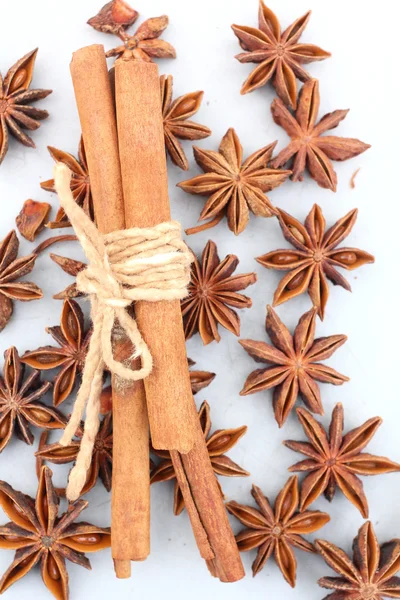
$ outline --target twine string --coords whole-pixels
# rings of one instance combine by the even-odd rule
[[[63,446],[69,445],[74,437],[86,409],[86,420],[79,453],[75,465],[70,474],[66,497],[72,502],[78,498],[85,484],[100,423],[99,414],[104,368],[108,368],[112,374],[128,381],[135,381],[146,378],[151,372],[153,364],[151,354],[138,328],[135,320],[126,309],[135,301],[142,300],[154,302],[181,299],[187,295],[187,287],[190,281],[190,267],[193,257],[181,237],[181,225],[174,221],[162,223],[152,228],[134,228],[101,235],[96,226],[74,200],[70,187],[71,171],[65,164],[57,163],[54,169],[55,188],[61,204],[73,227],[89,262],[88,267],[77,275],[77,289],[90,297],[93,330],[82,375],[82,381],[69,422],[60,441]],[[135,348],[132,358],[141,358],[141,369],[133,370],[113,358],[113,330],[118,324]]]

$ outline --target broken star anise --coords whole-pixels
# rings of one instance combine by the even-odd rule
[[[366,522],[360,529],[353,543],[353,560],[341,549],[328,541],[316,540],[316,548],[327,564],[340,576],[321,578],[318,582],[321,587],[333,591],[324,600],[383,600],[383,598],[400,598],[400,579],[396,574],[400,569],[400,539],[395,539],[380,546],[377,539],[371,522]]]
[[[0,548],[16,551],[13,562],[2,578],[0,584],[0,593],[2,593],[28,573],[39,563],[44,584],[57,600],[69,600],[68,574],[65,563],[66,559],[87,569],[91,569],[90,560],[85,556],[85,552],[92,553],[110,547],[111,541],[110,529],[98,527],[85,522],[74,522],[88,505],[88,501],[80,500],[70,504],[67,511],[59,517],[59,499],[52,484],[52,471],[47,467],[42,467],[36,499],[15,490],[8,484],[0,481],[0,505],[11,521],[0,528]]]
[[[313,304],[317,307],[319,316],[323,319],[329,294],[328,278],[334,285],[338,285],[351,292],[351,287],[347,280],[337,271],[337,267],[353,270],[365,264],[374,262],[374,257],[366,252],[352,247],[336,248],[351,232],[356,221],[358,212],[355,208],[326,231],[326,223],[321,208],[315,204],[306,219],[304,226],[296,219],[284,211],[279,210],[279,220],[283,235],[288,242],[294,246],[295,250],[282,249],[270,252],[256,259],[262,266],[269,269],[286,270],[290,272],[282,278],[274,295],[274,306],[279,305],[308,291]]]
[[[211,130],[205,126],[189,120],[190,117],[197,113],[201,105],[204,93],[200,91],[189,93],[172,100],[173,86],[173,77],[163,75],[160,79],[162,109],[166,149],[170,156],[173,163],[183,170],[189,170],[188,160],[178,139],[189,140],[196,140],[203,139],[211,135]]]
[[[243,150],[235,130],[230,128],[224,136],[217,152],[193,147],[195,160],[205,173],[182,182],[177,185],[188,193],[209,197],[201,213],[199,220],[212,219],[207,224],[188,230],[187,233],[195,233],[216,226],[226,215],[229,229],[238,235],[247,227],[250,212],[257,216],[264,217],[276,216],[277,212],[265,194],[279,186],[287,179],[291,172],[277,169],[272,169],[268,165],[277,142],[275,142],[255,152],[243,162]]]
[[[15,137],[19,142],[26,146],[36,148],[33,140],[22,129],[33,131],[40,127],[40,120],[46,119],[49,115],[47,111],[32,107],[30,103],[46,98],[53,90],[28,90],[32,80],[36,56],[39,49],[35,49],[23,57],[10,68],[4,78],[0,75],[0,165],[7,152],[9,144],[9,133]]]
[[[209,372],[194,370],[189,370],[191,386],[193,396],[210,385],[214,379],[217,374]],[[196,363],[188,357],[188,363],[190,368],[194,366]]]
[[[210,433],[211,428],[210,407],[206,400],[201,406],[198,415],[205,439],[212,467],[216,475],[232,477],[247,476],[250,474],[231,460],[225,453],[229,451],[247,431],[247,426],[243,426],[235,429],[216,430],[211,436]],[[179,515],[184,509],[184,500],[178,483],[176,480],[174,468],[168,451],[158,450],[151,448],[152,453],[163,459],[152,471],[151,476],[151,483],[175,480],[174,489],[174,514]]]
[[[58,265],[59,265],[64,272],[74,277],[78,276],[78,273],[84,270],[87,266],[87,264],[80,261],[50,253],[50,258]],[[75,298],[82,297],[84,294],[77,289],[76,281],[75,283],[70,284],[67,288],[53,296],[54,299],[59,299],[64,300],[70,298]]]
[[[245,289],[256,282],[257,278],[255,273],[232,276],[239,263],[239,259],[234,255],[229,255],[221,262],[219,258],[216,243],[209,241],[203,251],[200,263],[196,257],[192,265],[191,281],[188,287],[189,295],[181,303],[186,340],[190,338],[198,331],[205,346],[214,340],[219,342],[221,338],[218,332],[218,323],[236,335],[240,335],[240,320],[236,312],[228,307],[241,308],[251,308],[252,302],[250,298],[237,292]]]
[[[112,451],[113,443],[112,420],[112,414],[110,411],[102,420],[96,437],[90,466],[88,470],[86,482],[81,492],[81,496],[86,495],[96,484],[99,477],[107,491],[110,492],[112,480]],[[81,443],[80,440],[72,441],[68,446],[61,446],[59,443],[47,444],[47,438],[42,438],[40,446],[36,456],[39,461],[46,461],[56,464],[67,464],[75,461],[79,452]],[[82,431],[77,431],[78,438],[82,436]]]
[[[27,351],[22,358],[23,362],[38,370],[50,370],[58,367],[62,367],[54,381],[53,397],[54,405],[58,406],[68,398],[74,387],[78,374],[82,371],[90,339],[91,329],[85,330],[84,317],[81,307],[73,300],[68,299],[64,301],[61,317],[61,325],[47,328],[46,330],[61,347],[45,346],[33,351]]]
[[[353,138],[346,138],[334,136],[323,136],[322,134],[338,126],[341,121],[347,116],[349,110],[337,110],[324,116],[317,122],[320,103],[319,85],[317,80],[313,79],[303,85],[299,95],[298,107],[294,116],[279,98],[275,99],[271,106],[272,115],[275,122],[283,128],[291,138],[289,145],[278,154],[271,162],[272,167],[279,168],[289,164],[292,171],[291,180],[296,181],[303,181],[306,167],[311,176],[321,187],[336,191],[337,185],[337,175],[333,168],[332,161],[344,161],[359,155],[371,146]]]
[[[134,35],[128,35],[123,28],[117,33],[124,43],[120,46],[107,52],[105,57],[132,57],[137,60],[148,62],[152,62],[153,58],[176,58],[176,52],[172,45],[165,41],[159,38],[164,31],[168,27],[169,21],[168,16],[164,15],[159,17],[149,19],[143,22],[136,31]]]
[[[0,332],[4,329],[11,317],[13,312],[13,300],[30,301],[40,299],[43,295],[41,290],[36,284],[29,282],[16,282],[16,280],[30,273],[34,267],[37,255],[33,253],[25,257],[18,258],[19,242],[15,231],[11,231],[0,244]]]
[[[39,371],[35,370],[25,378],[25,365],[22,364],[17,349],[12,347],[5,352],[5,360],[3,374],[0,378],[0,453],[10,441],[14,433],[29,446],[33,443],[34,437],[30,429],[30,425],[43,429],[63,429],[66,424],[66,419],[60,412],[39,401],[48,391],[51,387],[50,382],[41,382]]]
[[[298,511],[299,497],[297,476],[291,477],[277,497],[273,508],[259,487],[253,485],[251,493],[260,509],[257,509],[231,501],[226,504],[228,511],[247,527],[235,537],[240,551],[248,551],[258,548],[257,556],[252,566],[253,577],[262,570],[272,554],[285,579],[294,588],[296,581],[297,562],[292,547],[308,552],[316,552],[314,545],[302,537],[303,534],[310,534],[320,529],[330,521],[329,514],[317,511],[309,511],[301,513]]]
[[[123,0],[112,0],[104,5],[97,15],[88,20],[88,24],[98,31],[117,35],[131,26],[138,18],[138,12],[132,8]]]
[[[78,151],[78,160],[72,155],[64,151],[48,146],[49,153],[56,163],[60,162],[66,165],[71,171],[71,191],[76,202],[92,220],[94,217],[93,204],[91,192],[90,181],[83,139],[81,136]],[[63,208],[59,207],[55,220],[45,225],[50,229],[70,227],[71,226]],[[41,183],[41,187],[45,190],[51,192],[55,192],[55,185],[54,178]]]
[[[261,0],[259,6],[259,30],[253,27],[233,25],[232,28],[245,52],[235,57],[242,63],[259,63],[245,82],[240,93],[246,94],[272,81],[278,95],[286,105],[296,108],[297,91],[296,78],[304,82],[311,77],[302,65],[328,58],[330,54],[317,46],[298,42],[308,23],[311,14],[311,10],[298,19],[283,32],[276,16]]]
[[[315,413],[323,414],[320,390],[317,382],[330,383],[334,385],[340,385],[349,380],[346,376],[342,375],[333,369],[319,362],[331,357],[336,350],[345,343],[348,338],[344,335],[337,335],[315,339],[317,309],[313,308],[301,317],[293,335],[289,331],[273,309],[267,306],[266,330],[273,344],[249,340],[239,340],[242,346],[255,361],[265,363],[272,366],[254,371],[248,377],[240,394],[244,396],[268,389],[274,388],[273,403],[275,418],[279,426],[282,427],[292,410],[299,395],[310,410]]]
[[[344,412],[341,404],[337,404],[333,411],[332,418],[328,434],[319,422],[306,410],[299,408],[297,412],[299,420],[310,442],[299,442],[290,440],[283,442],[287,447],[308,457],[307,459],[293,465],[289,470],[293,472],[309,473],[304,480],[301,487],[300,509],[305,510],[324,493],[328,501],[332,501],[338,487],[361,513],[364,518],[368,518],[368,504],[361,480],[355,475],[374,475],[400,471],[400,465],[384,457],[377,456],[362,452],[375,434],[382,421],[379,417],[371,418],[359,427],[355,428],[343,436],[344,422]]]

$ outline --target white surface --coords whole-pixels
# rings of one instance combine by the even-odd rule
[[[350,114],[337,130],[338,135],[357,137],[372,144],[372,149],[356,159],[336,165],[339,181],[337,194],[319,188],[313,180],[295,184],[289,182],[270,194],[273,202],[302,220],[316,201],[322,206],[329,225],[356,206],[360,209],[358,222],[347,242],[375,254],[377,262],[348,274],[354,294],[332,287],[324,323],[318,323],[317,336],[346,333],[350,340],[328,363],[352,378],[344,387],[321,385],[326,425],[336,401],[344,403],[347,429],[357,426],[378,413],[385,419],[368,451],[400,461],[397,438],[400,409],[395,377],[398,371],[398,249],[390,247],[399,236],[399,206],[395,186],[398,168],[398,77],[393,74],[398,41],[392,1],[382,0],[378,12],[372,2],[337,0],[334,4],[315,0],[286,0],[270,3],[285,27],[311,7],[314,13],[302,41],[315,43],[332,52],[332,58],[309,66],[310,73],[321,80],[321,115],[337,108],[351,108]],[[84,22],[100,8],[99,0],[59,2],[52,0],[3,2],[0,70],[4,75],[8,67],[33,47],[40,46],[33,87],[54,88],[54,94],[40,104],[52,115],[33,136],[38,150],[29,150],[12,141],[10,150],[0,170],[1,238],[14,226],[14,219],[27,197],[57,204],[57,198],[40,189],[39,183],[51,176],[53,162],[46,149],[48,144],[76,154],[80,132],[68,67],[72,52],[85,44],[104,43],[110,49],[116,40],[91,30]],[[213,129],[212,137],[198,143],[204,148],[216,149],[228,127],[236,127],[247,155],[278,138],[281,149],[287,140],[286,134],[272,122],[269,107],[275,93],[270,86],[243,97],[238,92],[251,67],[239,64],[233,57],[240,49],[230,27],[231,23],[257,25],[257,0],[204,0],[196,4],[179,0],[134,0],[142,19],[168,12],[171,24],[163,37],[177,47],[177,61],[159,61],[160,72],[174,74],[176,96],[199,88],[205,91],[204,104],[195,119]],[[152,554],[146,563],[134,565],[132,579],[122,582],[115,580],[109,551],[92,556],[92,573],[69,564],[71,597],[77,599],[118,597],[156,599],[211,598],[238,600],[245,596],[255,598],[291,598],[298,600],[317,600],[327,596],[315,583],[319,576],[333,574],[320,558],[298,551],[298,584],[292,592],[272,560],[253,581],[250,568],[256,552],[243,555],[247,578],[231,586],[212,580],[197,552],[186,514],[176,519],[172,514],[172,484],[157,484],[152,489]],[[250,478],[220,479],[228,499],[250,504],[250,486],[253,481],[273,499],[288,478],[287,468],[301,457],[282,446],[284,439],[305,439],[293,415],[280,432],[273,417],[269,392],[240,399],[239,392],[248,373],[256,367],[232,334],[222,331],[222,342],[204,348],[198,336],[188,342],[188,353],[200,368],[218,373],[213,385],[197,396],[198,405],[205,398],[211,403],[214,429],[249,425],[248,433],[230,453],[230,457],[252,473]],[[248,290],[254,307],[241,313],[242,337],[264,340],[265,304],[270,303],[281,274],[262,269],[253,258],[284,244],[277,221],[252,218],[247,230],[236,239],[223,221],[216,229],[190,238],[189,243],[198,252],[211,237],[218,243],[221,257],[234,252],[241,260],[238,272],[258,271],[259,282]],[[14,342],[21,352],[51,342],[43,327],[58,323],[61,304],[50,297],[72,281],[45,256],[40,257],[31,278],[44,288],[46,300],[27,304],[15,303],[15,316],[0,338],[2,352]],[[400,474],[363,478],[372,520],[382,542],[399,535]],[[0,457],[0,477],[32,496],[36,489],[33,449],[15,439]],[[339,493],[331,506],[321,498],[314,507],[329,512],[333,520],[319,535],[349,549],[363,518]],[[189,143],[184,144],[192,165],[188,175],[169,164],[173,216],[189,227],[195,224],[205,200],[176,189],[174,184],[200,172],[193,160]],[[9,599],[50,598],[37,570],[6,592]],[[84,518],[106,526],[110,520],[110,497],[100,484],[89,494],[90,506]],[[279,308],[279,314],[291,328],[310,306],[309,297],[304,296]],[[0,572],[4,572],[12,560],[13,552],[0,551]],[[71,244],[55,250],[58,254],[80,256]],[[350,176],[361,166],[354,191],[349,188]],[[67,471],[55,466],[57,484],[61,484]],[[26,254],[32,246],[24,240],[20,251]],[[242,527],[232,519],[236,531]]]

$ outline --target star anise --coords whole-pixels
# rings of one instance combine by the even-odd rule
[[[213,227],[221,221],[223,217],[227,217],[229,229],[238,235],[246,228],[249,220],[249,212],[261,217],[271,217],[278,213],[265,194],[279,186],[287,179],[291,172],[267,167],[277,142],[275,142],[254,153],[243,162],[243,150],[235,130],[230,128],[223,138],[218,152],[205,150],[193,147],[196,162],[205,173],[177,184],[188,193],[209,197],[201,213],[199,220],[212,219],[209,223],[190,230],[186,233],[193,233]]]
[[[42,298],[43,294],[40,288],[33,283],[24,281],[16,283],[18,279],[30,273],[34,267],[37,255],[33,253],[25,257],[18,258],[19,242],[15,231],[11,231],[0,244],[0,332],[4,329],[11,317],[13,312],[13,300],[30,301]]]
[[[206,401],[202,403],[198,414],[200,422],[206,442],[211,464],[216,475],[232,477],[247,476],[250,474],[231,460],[225,453],[229,451],[247,431],[247,426],[243,426],[235,429],[216,430],[211,436],[210,432],[212,424],[210,417],[210,406]],[[152,448],[152,453],[163,459],[154,469],[151,474],[151,483],[175,480],[174,489],[174,514],[179,515],[184,509],[184,500],[179,486],[176,480],[174,469],[169,452]],[[221,495],[223,496],[222,488]]]
[[[39,563],[43,582],[57,600],[69,600],[68,574],[65,559],[91,570],[90,560],[85,556],[85,552],[92,553],[110,547],[111,541],[110,529],[98,527],[85,522],[75,522],[83,510],[87,508],[88,502],[79,500],[69,505],[68,510],[59,517],[59,499],[53,487],[51,470],[47,467],[42,467],[36,499],[14,490],[10,485],[2,481],[0,483],[0,505],[11,521],[0,528],[0,547],[9,550],[16,550],[14,561],[4,575],[0,583],[0,593],[2,593],[28,573]]]
[[[340,577],[322,577],[318,583],[324,589],[335,590],[324,599],[326,600],[381,600],[385,598],[400,598],[400,578],[394,575],[400,570],[400,540],[395,539],[380,546],[377,539],[371,522],[366,522],[360,529],[353,543],[353,560],[341,549],[328,541],[316,540],[316,547],[326,562]]]
[[[87,267],[87,264],[70,258],[61,256],[51,253],[50,258],[58,265],[59,265],[64,272],[74,277],[75,277],[83,270]],[[59,299],[64,300],[70,298],[75,298],[82,297],[84,294],[77,289],[76,281],[70,285],[63,291],[58,293],[53,296],[54,299]]]
[[[204,389],[210,385],[214,379],[216,375],[214,373],[202,371],[198,371],[190,370],[190,377],[191,387],[193,395],[197,394],[200,391]],[[188,357],[188,363],[190,368],[194,366],[196,363]]]
[[[178,139],[189,140],[197,140],[205,138],[211,135],[211,130],[205,126],[189,120],[190,117],[197,113],[201,105],[204,92],[199,91],[186,94],[177,98],[176,100],[172,101],[173,87],[173,77],[164,75],[160,77],[162,111],[164,122],[164,135],[166,148],[174,164],[184,170],[189,170],[188,160]]]
[[[293,335],[289,331],[272,308],[267,306],[266,330],[273,344],[249,340],[239,340],[242,346],[255,361],[268,364],[273,366],[256,370],[249,375],[240,394],[244,396],[264,390],[274,388],[273,403],[275,418],[281,428],[292,411],[299,394],[310,411],[316,413],[323,414],[320,390],[317,382],[331,383],[335,385],[340,385],[349,380],[346,376],[342,375],[333,369],[319,362],[331,357],[336,350],[345,343],[348,338],[344,335],[337,335],[315,339],[317,309],[313,308],[301,317]]]
[[[88,24],[98,31],[105,33],[118,34],[130,27],[138,18],[138,12],[132,8],[123,0],[112,0],[104,5],[97,15],[88,20]]]
[[[214,340],[219,342],[221,338],[218,332],[218,323],[236,335],[240,335],[240,319],[236,312],[228,307],[241,308],[251,308],[252,302],[250,298],[237,292],[245,289],[256,282],[257,278],[255,273],[232,276],[239,263],[239,259],[234,255],[229,255],[221,262],[219,258],[216,243],[209,241],[203,251],[200,263],[196,257],[192,265],[192,272],[191,281],[188,288],[189,295],[181,302],[186,340],[190,338],[198,331],[205,346]]]
[[[28,90],[32,80],[36,56],[39,49],[35,49],[23,57],[10,68],[4,78],[0,75],[0,165],[7,152],[9,144],[9,133],[15,137],[19,142],[26,146],[36,148],[33,140],[22,129],[33,131],[40,127],[40,120],[46,119],[50,114],[46,111],[28,105],[31,103],[46,98],[53,90]]]
[[[10,441],[14,433],[27,444],[32,445],[34,438],[29,425],[44,429],[63,429],[66,424],[66,420],[60,412],[39,401],[48,391],[51,387],[50,382],[41,382],[39,371],[35,370],[25,378],[25,366],[21,362],[18,352],[14,346],[4,352],[5,360],[3,375],[0,379],[0,453]]]
[[[289,470],[293,472],[309,473],[302,483],[300,503],[300,509],[305,510],[324,493],[328,501],[332,502],[337,488],[358,508],[364,518],[368,518],[368,503],[363,488],[362,481],[355,475],[374,475],[400,471],[400,465],[386,458],[361,452],[372,439],[383,420],[379,417],[371,418],[359,427],[355,428],[343,436],[344,422],[344,412],[342,406],[339,402],[334,409],[328,435],[319,422],[306,410],[299,408],[297,414],[309,442],[285,441],[287,447],[308,457],[307,459],[293,465]]]
[[[82,207],[85,212],[90,218],[94,218],[93,206],[90,183],[89,175],[83,139],[81,136],[78,151],[78,160],[72,155],[64,151],[48,146],[49,153],[56,163],[60,162],[68,166],[72,173],[71,182],[71,190],[74,198],[78,205]],[[60,207],[57,213],[55,221],[51,222],[45,226],[51,229],[70,227],[70,223],[62,207]],[[41,186],[44,190],[55,193],[55,185],[54,178],[41,183]]]
[[[271,166],[275,168],[282,167],[290,162],[292,173],[291,180],[296,181],[304,181],[304,172],[307,168],[311,176],[321,187],[336,191],[337,185],[337,175],[333,168],[332,161],[343,161],[355,157],[367,150],[371,146],[356,139],[333,136],[323,136],[322,134],[338,126],[341,121],[347,116],[349,110],[337,110],[324,116],[316,124],[320,105],[319,85],[317,80],[313,79],[305,83],[300,91],[297,109],[294,116],[279,98],[275,99],[271,106],[272,115],[275,122],[283,128],[291,138],[289,145],[279,153],[277,157],[272,160]]]
[[[297,562],[292,547],[308,552],[316,552],[314,545],[302,537],[303,534],[310,534],[320,529],[331,520],[327,513],[316,511],[298,512],[299,495],[297,476],[291,477],[277,497],[273,508],[259,487],[253,486],[251,492],[260,510],[232,501],[226,504],[228,511],[247,527],[235,537],[240,551],[248,551],[258,548],[257,556],[252,566],[253,577],[262,570],[272,554],[285,579],[294,588],[296,581]]]
[[[282,33],[279,22],[275,14],[261,0],[259,7],[259,30],[253,27],[233,25],[232,28],[245,52],[235,57],[242,63],[259,63],[249,76],[242,88],[241,93],[246,94],[272,81],[278,95],[286,105],[296,108],[296,97],[297,91],[296,78],[304,82],[311,77],[302,65],[323,60],[331,56],[331,54],[312,44],[302,44],[298,42],[308,23],[311,14],[311,10],[298,19]]]
[[[106,57],[132,57],[140,61],[151,62],[155,58],[176,58],[176,52],[172,45],[164,40],[158,39],[168,26],[169,20],[167,16],[163,16],[149,19],[143,22],[132,36],[128,35],[124,30],[118,32],[119,37],[124,41],[123,45],[111,50],[106,53]]]
[[[85,330],[84,317],[81,307],[73,300],[68,299],[64,301],[61,317],[61,325],[47,328],[46,330],[61,347],[45,346],[25,353],[22,358],[23,362],[36,369],[43,370],[50,370],[62,366],[54,381],[53,398],[54,405],[58,406],[68,398],[74,387],[77,376],[82,371],[90,339],[91,330]]]
[[[95,442],[90,468],[89,468],[86,482],[81,492],[82,496],[89,492],[96,484],[99,477],[107,491],[110,492],[112,479],[112,448],[113,444],[112,421],[112,414],[110,411],[102,420]],[[67,464],[75,461],[77,457],[80,447],[80,440],[73,441],[67,446],[61,446],[59,443],[47,444],[47,438],[42,438],[36,457],[41,461],[48,461],[54,464]],[[79,439],[82,435],[82,431],[78,431],[77,436]]]
[[[270,252],[256,259],[262,266],[269,269],[286,270],[290,271],[281,281],[274,295],[274,306],[279,305],[308,291],[314,306],[318,307],[318,314],[323,320],[329,293],[328,278],[334,285],[338,285],[351,292],[351,287],[347,280],[338,272],[336,267],[353,270],[365,264],[374,262],[373,256],[359,249],[346,247],[336,248],[350,234],[357,219],[358,209],[352,210],[326,231],[326,223],[321,209],[318,205],[314,205],[303,226],[298,220],[282,210],[279,210],[279,220],[283,235],[288,242],[294,246],[295,250],[282,249]]]

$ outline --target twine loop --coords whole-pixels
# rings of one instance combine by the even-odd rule
[[[86,406],[86,422],[77,461],[71,472],[67,489],[67,498],[72,501],[78,498],[85,483],[100,422],[99,413],[103,374],[105,367],[123,380],[134,381],[146,378],[152,370],[152,357],[134,319],[127,310],[132,303],[139,300],[155,302],[182,299],[187,295],[187,287],[190,281],[190,265],[194,258],[181,237],[181,225],[176,221],[165,222],[151,228],[134,228],[101,235],[94,224],[74,200],[70,187],[71,172],[65,164],[57,163],[54,169],[55,188],[63,208],[71,223],[89,261],[88,267],[77,275],[77,289],[90,297],[93,330],[82,376],[82,381],[70,420],[60,441],[63,446],[69,445],[77,430]],[[113,332],[116,328],[130,339],[135,349],[131,359],[141,357],[141,368],[134,371],[113,358]]]

